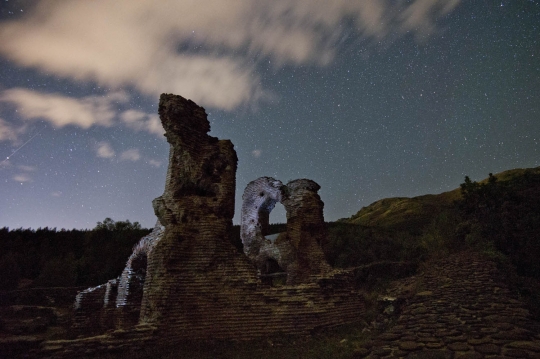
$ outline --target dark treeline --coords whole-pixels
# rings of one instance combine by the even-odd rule
[[[458,208],[462,216],[462,220],[457,229],[457,234],[462,237],[467,246],[476,246],[482,248],[492,248],[506,256],[515,267],[519,275],[540,279],[540,174],[532,171],[527,171],[522,175],[506,181],[498,181],[496,177],[490,174],[487,183],[472,182],[467,176],[461,186],[462,200],[457,203]]]
[[[59,230],[55,228],[21,229],[10,230],[6,227],[0,229],[0,243],[2,250],[0,256],[0,289],[14,289],[20,284],[25,282],[33,287],[78,286],[92,286],[104,283],[108,280],[117,277],[122,271],[134,245],[144,236],[150,233],[150,229],[143,229],[138,222],[122,221],[117,221],[107,218],[102,222],[98,222],[95,228],[91,230]]]
[[[103,222],[98,222],[95,228],[91,230],[69,230],[52,228],[22,229],[9,230],[6,226],[0,230],[0,242],[2,249],[0,256],[0,290],[14,289],[23,284],[35,287],[50,287],[93,286],[101,284],[120,275],[131,252],[133,247],[141,238],[150,233],[151,229],[143,229],[138,222],[122,221],[115,221],[107,217]],[[240,253],[243,249],[240,237],[240,225],[234,225],[231,231],[231,241]],[[272,224],[268,227],[271,233],[278,233],[286,230],[286,224]]]

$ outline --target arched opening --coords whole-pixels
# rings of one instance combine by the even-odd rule
[[[267,223],[263,229],[262,228],[262,233],[265,238],[268,239],[274,243],[280,233],[287,231],[287,227],[286,212],[285,208],[282,203],[276,202],[274,207],[268,215]]]

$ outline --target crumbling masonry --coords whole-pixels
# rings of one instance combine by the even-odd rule
[[[159,342],[172,343],[187,339],[249,339],[278,333],[307,334],[318,328],[337,325],[360,320],[364,309],[361,298],[354,289],[350,272],[332,269],[325,260],[320,245],[326,235],[323,217],[323,203],[317,193],[319,185],[308,179],[295,180],[285,185],[270,177],[259,178],[248,185],[244,194],[241,231],[245,255],[237,251],[230,240],[235,195],[237,159],[232,142],[208,136],[210,126],[204,109],[180,96],[164,94],[160,98],[159,113],[170,147],[169,163],[164,194],[152,201],[158,222],[153,232],[136,247],[121,277],[106,284],[80,293],[77,298],[77,328],[87,331],[147,326],[152,328],[153,337]],[[282,202],[287,212],[287,231],[273,240],[266,238],[269,214],[277,202]],[[287,277],[287,285],[273,286],[260,279],[268,274],[268,262],[275,262]]]
[[[282,182],[270,177],[262,177],[249,183],[244,191],[243,198],[241,230],[241,235],[245,253],[256,266],[262,275],[269,275],[274,263],[287,274],[287,284],[309,283],[314,278],[331,272],[331,268],[326,261],[320,245],[326,236],[326,230],[323,214],[323,203],[317,193],[320,187],[316,182],[306,179],[302,179],[291,181],[285,186]],[[269,223],[269,215],[277,202],[281,202],[285,207],[287,214],[287,232],[279,234],[276,238],[267,238]]]

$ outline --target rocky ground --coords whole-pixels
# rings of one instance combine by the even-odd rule
[[[400,312],[394,326],[376,336],[355,352],[354,358],[446,358],[450,359],[511,358],[540,358],[540,323],[533,320],[523,303],[516,298],[502,281],[494,263],[476,254],[470,253],[461,253],[427,263],[422,274],[401,282],[400,286],[389,291],[389,297],[409,296],[402,308],[394,308]]]

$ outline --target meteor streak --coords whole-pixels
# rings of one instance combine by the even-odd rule
[[[1,165],[8,161],[11,157],[21,149],[38,135],[42,132],[43,129],[40,130],[40,131],[35,134],[28,140],[22,145],[16,149],[16,150],[11,153],[11,155],[6,157],[0,164]]]

